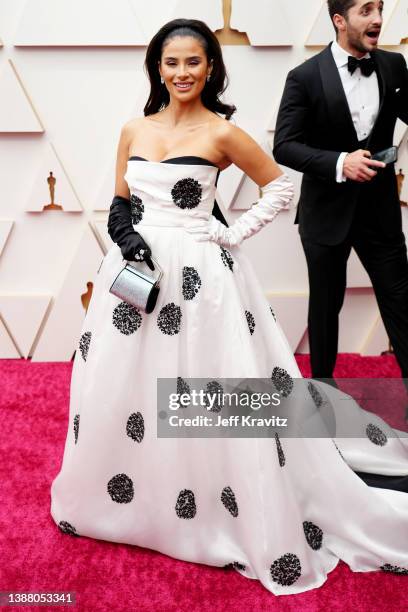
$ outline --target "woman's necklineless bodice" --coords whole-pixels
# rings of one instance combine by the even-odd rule
[[[157,161],[147,159],[140,156],[133,156],[129,157],[129,162],[130,160],[143,161],[149,163],[161,164],[162,163],[176,163],[183,159],[186,163],[186,165],[207,165],[218,168],[219,172],[221,170],[216,164],[205,158],[199,156],[191,155],[184,155]]]

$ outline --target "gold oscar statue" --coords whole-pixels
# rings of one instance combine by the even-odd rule
[[[224,27],[215,31],[214,33],[218,39],[219,43],[223,45],[249,45],[251,44],[247,35],[245,32],[241,32],[230,27],[230,21],[232,9],[232,0],[223,0],[223,11]]]
[[[93,287],[93,283],[91,282],[87,282],[87,290],[85,293],[81,294],[81,299],[82,305],[86,312],[88,308],[92,295]]]
[[[402,171],[402,169],[399,169],[399,173],[396,175],[398,188],[398,192],[400,200],[400,205],[406,207],[408,204],[407,202],[401,200],[402,188],[405,177],[405,176]]]
[[[55,189],[56,179],[53,175],[53,171],[50,171],[48,178],[47,176],[47,181],[49,189],[50,195],[51,203],[43,206],[43,210],[62,210],[62,206],[54,203]]]

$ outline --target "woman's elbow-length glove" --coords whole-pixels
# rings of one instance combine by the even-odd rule
[[[204,227],[198,227],[187,230],[193,234],[197,241],[212,241],[223,247],[227,248],[239,245],[246,239],[260,231],[263,226],[272,221],[281,210],[285,210],[289,208],[294,196],[294,190],[293,185],[289,178],[285,173],[278,177],[261,188],[262,196],[251,208],[240,216],[230,227],[226,227],[211,215],[207,223]]]
[[[151,257],[152,253],[150,248],[139,233],[134,230],[132,222],[131,209],[131,204],[129,199],[115,195],[112,201],[110,208],[107,226],[109,234],[112,240],[120,247],[122,255],[125,260],[145,261],[151,270],[155,270]]]

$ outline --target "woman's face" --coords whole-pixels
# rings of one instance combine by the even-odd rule
[[[159,64],[159,71],[169,92],[170,96],[181,101],[190,101],[200,95],[206,83],[207,76],[211,73],[212,66],[208,64],[206,53],[199,41],[192,37],[188,36],[178,36],[173,38],[163,47],[162,52],[161,60]]]

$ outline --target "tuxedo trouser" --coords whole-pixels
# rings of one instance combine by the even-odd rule
[[[312,377],[317,378],[332,378],[335,365],[338,347],[339,314],[343,304],[346,286],[346,276],[347,260],[353,247],[370,278],[375,294],[383,322],[404,378],[408,379],[408,268],[407,251],[404,234],[398,228],[393,235],[382,235],[381,228],[370,225],[369,203],[364,203],[356,214],[346,239],[338,245],[321,245],[301,238],[307,262],[309,279],[309,301],[308,324]]]

